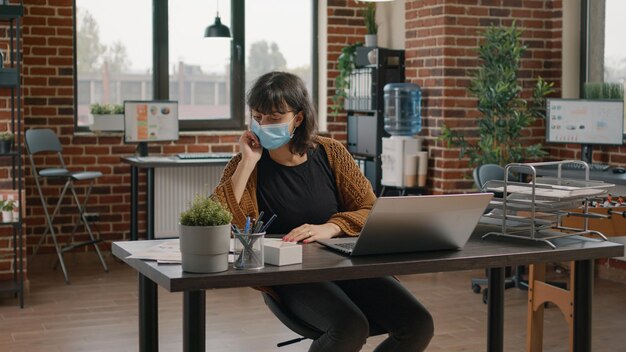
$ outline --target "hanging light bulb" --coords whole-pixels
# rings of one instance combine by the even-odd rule
[[[219,15],[219,0],[218,2],[218,9],[214,24],[208,26],[205,30],[204,37],[207,38],[230,38],[231,36],[230,29],[226,26],[222,24]]]

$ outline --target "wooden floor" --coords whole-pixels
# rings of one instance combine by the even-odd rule
[[[95,256],[90,256],[88,261],[70,256],[67,261],[72,281],[71,285],[65,285],[60,271],[54,271],[38,257],[36,261],[40,267],[30,269],[30,292],[26,297],[25,309],[19,309],[17,300],[9,296],[0,296],[0,352],[59,351],[137,351],[137,283],[135,271],[117,262],[109,254],[107,261],[110,267],[110,273],[103,272]],[[435,322],[435,335],[427,351],[485,351],[486,307],[470,288],[469,278],[482,275],[482,271],[460,272],[405,276],[400,279],[432,312]],[[207,350],[224,352],[245,351],[276,351],[275,343],[295,337],[266,308],[259,293],[250,288],[214,290],[207,292]],[[624,351],[624,327],[626,323],[626,285],[597,280],[595,286],[593,321],[593,352]],[[182,296],[159,289],[159,301],[160,351],[178,351],[182,350],[181,335]],[[526,315],[526,292],[514,289],[506,291],[505,310],[505,351],[524,351]],[[560,312],[554,306],[546,311],[544,351],[567,351],[567,330]],[[279,349],[283,352],[306,351],[310,340]],[[363,351],[372,351],[381,337],[370,339]]]

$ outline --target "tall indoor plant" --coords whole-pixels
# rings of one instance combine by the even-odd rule
[[[228,269],[228,255],[230,244],[232,214],[220,203],[209,196],[197,195],[188,210],[180,214],[180,248],[182,259],[182,269],[187,272],[200,273],[208,273],[224,271]]]
[[[541,148],[541,144],[525,145],[520,141],[524,129],[531,125],[536,119],[545,118],[545,98],[553,92],[553,85],[538,77],[530,102],[521,97],[522,85],[518,80],[521,58],[528,47],[520,41],[521,32],[514,22],[511,27],[490,27],[484,31],[484,40],[477,50],[481,65],[474,73],[469,89],[470,93],[478,99],[477,106],[481,116],[477,119],[478,137],[469,139],[462,133],[444,124],[441,137],[449,146],[460,147],[460,158],[467,156],[472,167],[489,163],[504,165],[514,162],[537,158],[547,155]]]

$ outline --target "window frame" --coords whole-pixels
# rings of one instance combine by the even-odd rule
[[[241,130],[245,128],[245,15],[245,0],[230,0],[232,14],[230,26],[232,38],[231,43],[231,61],[230,84],[231,103],[230,110],[231,118],[227,119],[179,120],[179,131]],[[169,100],[169,60],[168,5],[170,0],[152,0],[152,31],[153,51],[152,55],[153,75],[153,100]],[[311,4],[312,9],[312,36],[311,40],[312,50],[311,66],[312,74],[312,94],[313,103],[318,107],[318,48],[317,44],[318,36],[317,20],[318,16],[317,2],[313,0]],[[73,0],[73,40],[74,90],[74,130],[78,132],[89,131],[87,126],[78,126],[78,92],[77,51],[76,0]]]

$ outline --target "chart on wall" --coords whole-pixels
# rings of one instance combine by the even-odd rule
[[[125,101],[124,105],[125,125],[125,142],[166,141],[177,140],[179,135],[178,122],[178,103],[175,101]]]
[[[597,100],[555,99],[549,99],[547,103],[547,141],[561,143],[604,144],[622,144],[623,137],[624,111],[624,105],[623,101]]]

